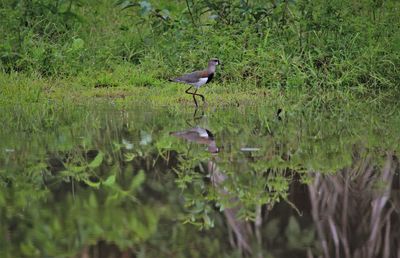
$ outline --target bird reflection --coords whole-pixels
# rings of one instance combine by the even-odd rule
[[[207,129],[199,127],[193,127],[195,128],[190,128],[185,130],[172,132],[169,134],[176,137],[184,139],[191,142],[195,142],[199,144],[204,144],[208,146],[207,149],[210,153],[218,153],[219,149],[216,145],[215,138],[214,140],[214,135]]]
[[[228,176],[220,170],[216,162],[216,157],[211,157],[207,162],[207,168],[213,188],[217,190],[218,194],[222,200],[229,198],[231,204],[236,203],[236,205],[232,205],[232,207],[226,207],[223,212],[225,216],[228,226],[233,235],[230,235],[230,243],[237,248],[239,252],[245,255],[248,255],[253,253],[251,242],[252,234],[250,223],[242,220],[238,219],[238,214],[242,206],[237,197],[231,195],[223,186],[224,181],[228,179]],[[187,122],[191,128],[179,131],[170,132],[170,135],[183,139],[190,142],[207,145],[208,152],[215,154],[220,151],[216,144],[215,138],[212,132],[207,129],[197,126],[192,126]],[[193,121],[196,122],[204,116],[204,111],[200,117],[196,116],[197,108],[193,116]]]
[[[207,150],[211,153],[218,153],[219,149],[216,145],[215,138],[212,132],[205,128],[200,127],[196,125],[197,126],[193,126],[189,121],[186,121],[186,122],[190,128],[191,126],[191,128],[179,131],[170,132],[170,135],[180,138],[184,139],[190,142],[195,142],[195,143],[207,145]],[[193,121],[194,123],[198,123],[204,116],[204,110],[202,110],[200,115],[197,115],[198,109],[196,108],[193,114]]]

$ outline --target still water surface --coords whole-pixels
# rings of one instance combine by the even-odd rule
[[[278,117],[275,109],[267,108],[208,109],[204,110],[181,110],[132,108],[128,110],[102,109],[95,107],[72,111],[64,110],[52,115],[51,121],[31,121],[32,125],[16,127],[6,123],[0,132],[0,257],[257,257],[400,257],[399,144],[400,116],[376,114],[366,115],[361,112],[349,114],[334,114],[327,112],[282,111]]]

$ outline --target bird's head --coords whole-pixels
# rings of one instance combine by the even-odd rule
[[[220,151],[220,150],[216,145],[215,141],[214,140],[210,142],[207,149],[210,153],[215,154],[219,153]]]
[[[220,59],[214,58],[213,58],[209,60],[209,65],[213,65],[214,66],[219,65],[222,63],[218,60]]]

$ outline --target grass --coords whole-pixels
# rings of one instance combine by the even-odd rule
[[[86,75],[70,79],[53,79],[37,77],[28,77],[17,73],[8,75],[4,74],[0,76],[0,81],[3,86],[0,102],[4,104],[35,103],[46,100],[63,101],[78,104],[94,101],[108,101],[125,106],[137,104],[137,105],[150,103],[154,106],[193,106],[193,101],[191,96],[184,93],[188,85],[169,82],[163,79],[153,78],[149,76],[140,76],[136,77],[128,72],[105,75],[100,75],[97,79]],[[262,105],[268,102],[277,105],[283,105],[285,101],[289,104],[306,106],[321,103],[326,103],[339,105],[344,102],[354,102],[358,100],[364,102],[373,102],[379,98],[388,101],[396,96],[390,96],[392,92],[387,92],[383,94],[355,90],[341,91],[334,90],[296,89],[285,90],[276,88],[257,88],[251,89],[251,85],[240,85],[216,81],[201,88],[199,92],[205,95],[208,106]]]

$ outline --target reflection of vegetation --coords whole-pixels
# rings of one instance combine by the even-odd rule
[[[229,232],[223,227],[224,221],[218,210],[236,209],[234,216],[239,221],[246,219],[259,224],[259,238],[253,224],[246,222],[251,228],[248,242],[251,247],[277,254],[279,248],[300,252],[305,249],[318,250],[317,237],[309,221],[298,217],[293,205],[299,206],[291,192],[295,180],[311,183],[316,182],[312,172],[333,173],[351,166],[369,153],[375,167],[385,161],[378,158],[384,149],[398,152],[398,116],[374,116],[371,109],[371,118],[377,126],[372,126],[368,120],[352,120],[343,113],[339,119],[310,116],[287,112],[280,121],[274,119],[274,112],[250,112],[245,109],[242,116],[235,110],[218,110],[199,123],[208,123],[208,128],[212,128],[217,146],[223,146],[222,152],[214,157],[205,151],[205,147],[172,139],[168,132],[187,127],[184,117],[192,114],[171,113],[167,110],[151,113],[96,111],[82,107],[73,111],[66,106],[53,113],[51,124],[39,120],[25,120],[29,115],[24,112],[16,115],[20,121],[31,121],[18,127],[26,132],[11,130],[13,125],[1,128],[0,176],[1,180],[1,250],[6,257],[73,254],[83,250],[90,253],[95,246],[111,245],[129,253],[133,250],[147,250],[162,251],[154,247],[172,246],[166,254],[176,252],[186,254],[190,250],[180,246],[181,240],[190,236],[194,245],[217,255],[229,246]],[[226,176],[220,183],[225,192],[221,195],[211,184],[209,178],[210,158]],[[196,229],[180,223],[185,221],[206,229],[210,237],[196,239]],[[275,210],[282,206],[282,200],[291,203],[285,216],[273,214]],[[211,243],[213,236],[222,241],[211,251],[205,247]],[[240,151],[241,147],[258,147],[258,151],[249,153]],[[366,152],[360,152],[360,158],[355,157],[356,146],[364,146]],[[175,231],[173,239],[169,239],[165,233]],[[360,167],[357,173],[363,174],[369,171]],[[275,238],[267,237],[265,231],[270,235],[283,235]],[[185,203],[179,202],[182,193]],[[295,239],[308,236],[299,242]]]
[[[16,112],[17,122],[1,128],[0,175],[0,248],[2,257],[93,255],[100,250],[118,255],[134,253],[139,254],[186,257],[191,256],[239,256],[239,252],[229,246],[238,246],[225,225],[232,227],[241,223],[249,230],[246,237],[253,254],[275,255],[295,253],[301,255],[306,251],[317,254],[320,249],[319,239],[320,233],[315,230],[307,208],[303,208],[306,196],[300,201],[295,197],[303,191],[297,191],[298,181],[315,184],[315,177],[308,172],[321,171],[323,177],[335,178],[334,172],[356,166],[368,152],[371,164],[377,167],[385,161],[380,158],[385,149],[398,153],[398,118],[397,114],[373,116],[374,111],[370,110],[372,125],[369,120],[353,120],[350,114],[342,114],[339,120],[322,112],[318,116],[286,111],[281,121],[276,120],[273,110],[251,108],[240,110],[217,110],[198,122],[213,131],[215,144],[222,149],[216,156],[207,152],[204,145],[190,144],[170,136],[169,132],[187,128],[185,117],[193,115],[165,110],[123,112],[85,107],[71,109],[67,105],[58,107],[45,119],[33,119],[42,117],[41,109]],[[209,174],[214,165],[225,176],[219,182]],[[258,147],[256,152],[240,152],[241,147]],[[360,167],[357,173],[363,174],[370,170]],[[2,116],[3,121],[10,121],[8,116]],[[397,219],[395,211],[391,211],[393,219]],[[296,209],[303,213],[303,217],[298,216]],[[366,152],[356,152],[362,146]],[[361,111],[353,110],[356,116]],[[231,225],[226,221],[233,218]],[[181,222],[192,223],[194,227]],[[377,175],[375,182],[380,183]],[[200,227],[205,233],[199,232]]]
[[[330,253],[334,253],[339,257],[394,257],[400,247],[398,230],[400,213],[398,209],[399,205],[398,200],[391,201],[394,197],[394,191],[398,191],[399,186],[394,185],[394,179],[399,178],[396,172],[399,168],[398,158],[388,151],[384,165],[378,166],[373,163],[370,154],[365,157],[355,155],[355,159],[352,167],[343,169],[340,173],[333,176],[324,176],[317,173],[313,182],[308,186],[312,208],[312,216],[314,220],[324,255],[328,257]]]

